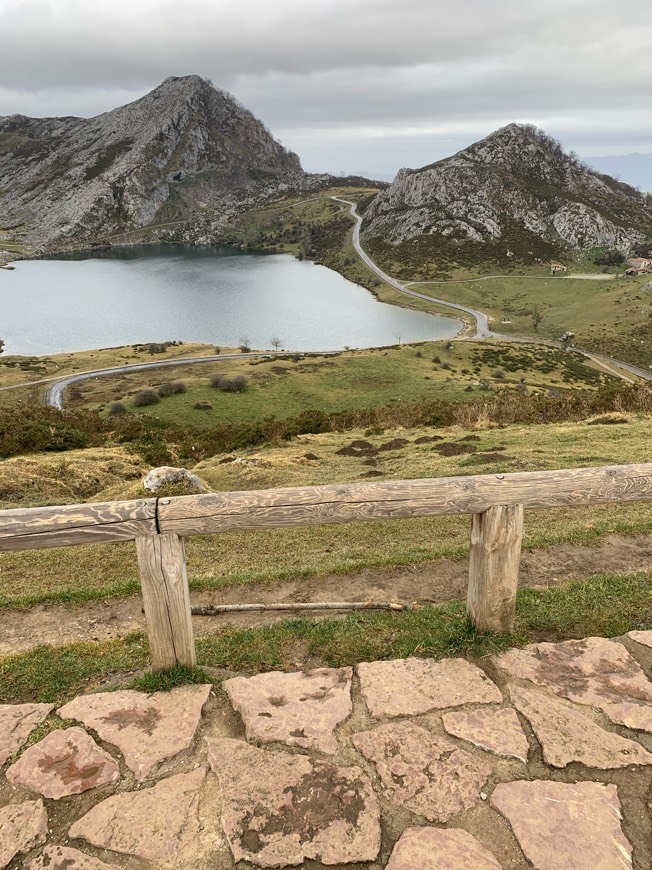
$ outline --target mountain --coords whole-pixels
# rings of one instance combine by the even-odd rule
[[[53,248],[97,240],[122,231],[164,221],[173,221],[212,211],[218,217],[301,183],[304,176],[298,157],[276,142],[265,126],[228,94],[220,91],[198,75],[166,78],[161,85],[137,101],[90,119],[71,117],[34,119],[19,115],[0,117],[0,230],[8,231],[19,240]]]
[[[587,162],[598,171],[620,178],[644,191],[652,192],[652,153],[632,153],[628,154],[586,158]]]
[[[392,184],[371,201],[364,213],[362,238],[368,249],[385,263],[419,269],[435,262],[445,270],[457,264],[466,266],[489,261],[498,263],[543,261],[563,256],[575,250],[604,246],[627,253],[632,245],[652,235],[652,213],[638,190],[588,168],[574,154],[566,154],[555,140],[530,125],[510,124],[453,156],[417,170],[401,169]]]

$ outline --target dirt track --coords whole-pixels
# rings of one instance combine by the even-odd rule
[[[464,598],[466,594],[468,564],[466,560],[441,559],[420,566],[397,569],[369,569],[349,575],[331,575],[276,584],[252,584],[202,592],[191,592],[192,603],[254,603],[322,601],[396,601],[407,603],[417,599],[435,603]],[[145,626],[140,597],[133,596],[125,599],[114,599],[77,606],[39,605],[26,610],[0,610],[0,656],[26,651],[40,644],[62,644],[85,640],[101,641],[121,636]],[[569,543],[558,544],[542,550],[527,550],[523,552],[520,575],[520,584],[542,588],[572,579],[579,579],[602,573],[628,573],[652,569],[652,533],[644,536],[607,535],[596,546],[585,546]],[[193,618],[196,634],[207,634],[226,624],[247,628],[288,618],[292,613],[244,613]]]

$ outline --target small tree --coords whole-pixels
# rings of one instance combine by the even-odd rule
[[[247,353],[251,351],[251,344],[249,336],[242,336],[239,340],[239,348],[243,353]]]
[[[271,340],[272,347],[277,351],[279,350],[282,344],[282,342],[280,338],[275,336]]]
[[[5,345],[4,340],[0,339],[0,353],[1,355],[4,351],[4,349]]]

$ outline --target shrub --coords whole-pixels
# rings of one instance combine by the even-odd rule
[[[221,373],[217,373],[212,375],[210,379],[210,383],[211,387],[216,388],[220,388],[222,380],[227,376]]]
[[[185,382],[181,381],[169,381],[162,384],[159,388],[158,393],[161,398],[177,394],[185,393],[187,389]]]
[[[193,408],[197,410],[212,410],[213,406],[209,402],[203,401],[198,401],[193,404]]]
[[[227,377],[222,378],[220,385],[220,389],[225,392],[241,392],[245,390],[247,385],[246,379],[244,375],[237,375],[229,378]]]
[[[158,403],[160,400],[160,396],[154,389],[144,389],[135,394],[133,401],[134,406],[141,407],[149,406]]]
[[[119,402],[114,402],[109,406],[108,413],[109,416],[114,416],[126,413],[127,409],[123,403]]]
[[[492,376],[496,379],[504,379],[505,377],[505,372],[503,369],[497,368],[499,369],[495,369],[492,373]]]

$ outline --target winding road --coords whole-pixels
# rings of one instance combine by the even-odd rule
[[[495,338],[511,342],[561,347],[561,343],[548,340],[513,336],[495,332],[490,329],[487,315],[478,310],[412,290],[383,271],[362,248],[360,241],[362,218],[357,212],[356,203],[337,196],[330,196],[332,200],[348,205],[355,222],[352,238],[354,248],[361,259],[380,279],[399,292],[408,296],[435,303],[470,315],[476,321],[475,333],[470,337],[474,339]],[[260,358],[295,355],[293,351],[226,354],[134,364],[83,372],[62,377],[50,384],[45,393],[45,405],[59,410],[63,410],[65,390],[72,384],[95,378],[173,366],[213,362],[231,359]],[[624,375],[624,371],[644,380],[652,381],[652,373],[643,369],[613,358],[572,347],[567,349],[594,361],[611,374],[631,383],[632,379]],[[337,354],[337,351],[312,351],[311,354]]]

